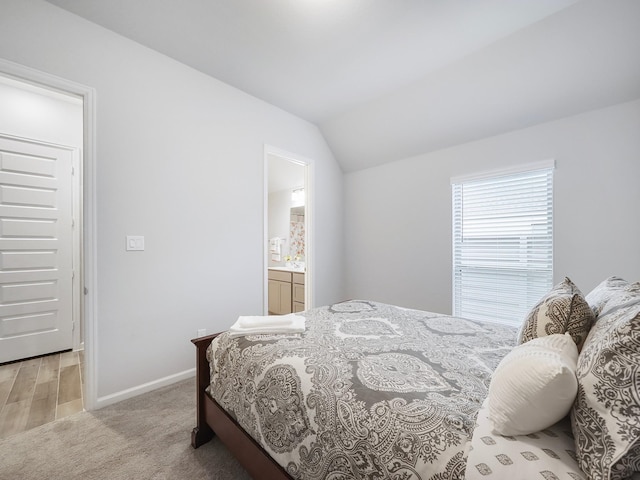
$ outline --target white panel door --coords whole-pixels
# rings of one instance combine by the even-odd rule
[[[73,343],[72,286],[73,264],[73,199],[72,180],[73,150],[0,136],[0,363],[72,348]]]

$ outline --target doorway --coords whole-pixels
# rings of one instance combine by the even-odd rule
[[[95,91],[91,88],[5,60],[0,59],[0,80],[4,86],[23,91],[22,103],[11,105],[13,115],[0,120],[0,133],[3,138],[4,157],[1,174],[33,183],[22,185],[17,181],[8,185],[15,197],[7,207],[15,213],[23,207],[24,216],[0,214],[2,233],[11,244],[3,245],[4,250],[16,255],[16,262],[7,273],[30,274],[29,270],[39,270],[42,275],[54,276],[59,267],[66,269],[62,276],[69,274],[71,281],[52,279],[17,279],[28,288],[5,288],[15,292],[14,296],[5,298],[16,301],[10,308],[16,307],[24,299],[19,295],[40,297],[51,306],[50,300],[64,291],[70,295],[70,312],[72,320],[71,352],[85,352],[76,355],[85,362],[82,374],[84,407],[88,410],[95,408],[97,389],[95,372],[97,368],[94,344],[96,298],[95,241]],[[55,307],[42,312],[18,312],[14,316],[32,323],[18,327],[27,330],[39,320],[46,320],[43,331],[55,330]],[[60,231],[55,225],[58,221],[53,212],[61,202],[72,213],[62,220],[68,222],[70,235],[65,239],[59,239]],[[22,240],[37,246],[23,256],[19,249]],[[68,337],[63,344],[55,343],[44,350],[67,350]],[[42,108],[50,100],[56,100],[61,108],[55,109]],[[17,101],[20,95],[3,97],[4,106]],[[67,250],[71,259],[56,256],[57,247]],[[33,356],[47,353],[28,350],[22,356]],[[72,133],[64,134],[65,126],[73,123]],[[32,151],[25,156],[15,145]],[[42,122],[46,117],[50,131],[42,135],[47,122]],[[70,362],[70,351],[60,363]],[[56,177],[63,183],[69,181],[69,185],[57,185]],[[72,156],[59,162],[58,157],[68,155]],[[35,134],[26,128],[36,126]],[[3,229],[5,223],[14,229]]]
[[[81,348],[81,331],[79,278],[75,278],[75,270],[80,271],[80,184],[79,180],[82,139],[82,100],[77,97],[45,89],[4,77],[0,77],[0,192],[0,364],[61,351]]]
[[[311,163],[307,160],[289,153],[270,147],[265,147],[265,206],[264,229],[264,313],[276,315],[299,312],[312,307],[313,261],[312,237],[311,178]]]

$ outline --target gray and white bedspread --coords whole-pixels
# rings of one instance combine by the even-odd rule
[[[360,479],[435,480],[464,478],[465,446],[471,437],[476,415],[486,395],[491,373],[515,342],[516,329],[497,324],[483,323],[367,301],[350,301],[303,312],[307,327],[304,335],[256,335],[230,339],[227,333],[215,338],[207,353],[211,368],[210,395],[295,479]]]

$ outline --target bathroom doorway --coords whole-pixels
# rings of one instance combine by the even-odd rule
[[[312,224],[310,185],[311,167],[309,161],[272,147],[265,147],[265,206],[264,231],[264,314],[283,314],[299,312],[311,308],[312,262],[311,238]]]

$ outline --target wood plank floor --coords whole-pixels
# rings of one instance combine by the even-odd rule
[[[22,432],[83,410],[83,376],[84,358],[83,351],[65,352],[4,365],[0,365],[0,438]]]

